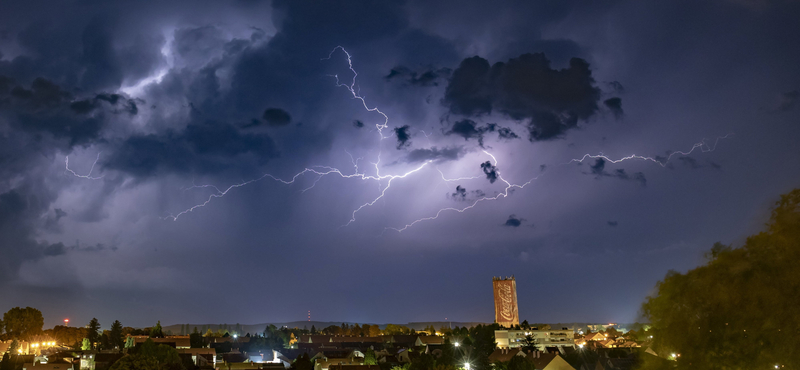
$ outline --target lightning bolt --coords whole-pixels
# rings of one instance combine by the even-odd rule
[[[338,74],[328,76],[335,78],[335,86],[345,88],[353,98],[359,100],[366,111],[376,113],[383,117],[383,121],[375,124],[379,138],[376,161],[369,163],[375,168],[374,175],[359,171],[359,163],[363,158],[354,158],[352,154],[346,151],[354,168],[352,173],[345,173],[336,168],[327,166],[309,166],[286,180],[267,173],[257,178],[231,185],[224,190],[212,185],[194,185],[188,188],[209,188],[215,190],[206,200],[174,215],[170,215],[164,218],[177,221],[179,217],[207,205],[215,199],[223,197],[233,190],[268,178],[286,185],[292,185],[301,177],[313,174],[316,178],[311,185],[301,190],[303,192],[313,189],[322,178],[331,175],[346,179],[354,178],[364,181],[376,181],[378,185],[378,196],[360,205],[352,211],[350,219],[341,227],[345,227],[356,221],[356,215],[362,210],[372,206],[386,196],[394,180],[406,178],[421,171],[432,162],[427,161],[415,168],[402,174],[392,175],[381,175],[380,168],[383,140],[393,136],[384,136],[383,130],[389,128],[389,116],[378,108],[369,106],[357,87],[358,72],[354,68],[351,54],[342,46],[336,46],[324,60],[331,60],[336,52],[340,51],[346,56],[348,67],[353,76],[349,83],[342,82]],[[463,213],[487,201],[493,201],[509,197],[515,189],[523,189],[541,176],[536,176],[521,184],[512,183],[504,178],[498,169],[496,171],[498,180],[506,186],[494,196],[482,196],[463,208],[453,207],[441,208],[431,216],[420,218],[400,227],[385,227],[383,231],[392,230],[402,232],[419,223],[436,219],[442,214],[450,212]],[[666,157],[651,157],[634,154],[617,159],[613,159],[601,153],[596,155],[588,154],[561,164],[581,163],[588,159],[602,159],[614,164],[629,160],[640,160],[654,162],[664,168],[675,155],[687,156],[696,151],[707,152],[714,151],[719,141],[733,135],[729,134],[717,138],[712,145],[703,140],[693,145],[690,150],[673,152]],[[454,178],[447,178],[443,172],[437,168],[443,181],[448,182],[478,179],[482,175]],[[498,163],[497,157],[483,149],[483,153],[490,157],[496,167]],[[431,135],[421,131],[427,138]],[[84,177],[71,172],[79,177]]]
[[[537,176],[522,184],[513,184],[506,180],[498,170],[498,180],[502,181],[506,185],[503,191],[492,197],[481,197],[469,205],[462,208],[450,207],[443,208],[439,210],[432,216],[417,219],[401,227],[387,227],[383,230],[393,230],[398,232],[402,232],[420,222],[433,220],[438,218],[442,213],[449,212],[453,212],[462,213],[477,206],[480,202],[497,200],[501,198],[507,198],[514,189],[522,189],[540,177]],[[487,151],[483,150],[485,154],[492,158],[495,167],[499,164],[496,157]],[[446,181],[455,181],[460,179],[446,179],[442,173],[442,178]],[[479,178],[480,176],[473,177],[461,178],[462,179],[470,179]]]
[[[95,177],[91,176],[95,166],[99,160],[101,152],[98,152],[97,157],[92,165],[88,174],[86,175],[80,175],[76,173],[76,172],[69,168],[69,159],[67,155],[65,158],[65,169],[64,174],[70,173],[75,177],[87,179],[92,180],[98,180],[104,177],[103,176]]]
[[[566,163],[561,164],[563,165],[573,163],[581,163],[587,159],[602,159],[614,164],[629,160],[640,160],[654,162],[662,167],[666,167],[672,157],[678,155],[687,156],[693,153],[696,149],[700,149],[702,153],[713,152],[720,140],[729,138],[735,134],[730,133],[724,136],[717,137],[712,145],[708,145],[705,138],[699,142],[694,144],[688,151],[676,151],[671,153],[662,159],[658,157],[650,157],[634,154],[617,159],[612,159],[601,153],[597,155],[586,154],[582,157],[578,159],[573,159]]]
[[[380,175],[381,150],[380,141],[393,136],[383,136],[383,130],[388,128],[389,117],[377,107],[368,107],[365,98],[358,93],[356,87],[358,72],[353,68],[352,55],[341,46],[336,46],[324,60],[330,60],[336,51],[340,50],[345,54],[349,69],[352,73],[353,77],[350,83],[342,83],[338,75],[330,75],[336,80],[336,86],[346,88],[354,99],[359,100],[366,111],[380,114],[383,118],[383,123],[376,123],[379,137],[379,150],[376,162],[369,162],[375,167],[375,175],[369,175],[359,171],[358,161],[363,158],[354,159],[350,153],[346,152],[350,158],[354,168],[354,173],[346,174],[337,168],[326,166],[310,166],[297,173],[288,180],[279,178],[271,174],[265,174],[257,178],[232,185],[222,190],[212,185],[194,185],[187,189],[198,188],[210,188],[216,190],[205,201],[176,214],[171,214],[163,218],[175,221],[181,216],[207,205],[214,199],[223,197],[233,190],[268,178],[286,185],[290,185],[303,175],[312,174],[317,176],[314,182],[308,187],[301,190],[303,192],[310,190],[324,177],[328,175],[333,175],[348,179],[353,178],[364,180],[377,181],[379,186],[379,195],[371,201],[365,203],[353,210],[350,220],[341,227],[347,226],[356,220],[356,214],[363,209],[371,206],[384,197],[395,179],[401,179],[418,172],[428,165],[431,161],[426,161],[421,165],[405,173],[398,175]],[[385,187],[380,184],[387,179]]]
[[[715,150],[720,140],[727,139],[734,135],[730,133],[724,136],[718,137],[714,140],[713,145],[709,145],[704,138],[699,142],[694,144],[689,150],[672,152],[666,157],[660,160],[658,157],[650,157],[634,154],[617,159],[612,159],[602,154],[595,155],[587,154],[578,159],[573,159],[568,162],[559,165],[566,165],[572,163],[581,163],[587,159],[596,159],[601,158],[609,162],[614,164],[629,160],[641,160],[653,162],[665,168],[674,155],[688,156],[698,149],[704,153],[711,152]],[[483,197],[476,200],[468,206],[462,208],[450,207],[443,208],[437,211],[434,215],[417,219],[401,227],[386,227],[383,231],[390,230],[402,232],[415,225],[421,222],[437,219],[442,214],[448,212],[455,212],[462,213],[477,206],[480,202],[497,200],[501,198],[505,198],[509,196],[511,191],[515,189],[521,189],[538,179],[541,175],[537,176],[522,184],[513,184],[503,178],[501,173],[498,170],[498,179],[507,185],[504,190],[493,197]],[[448,180],[440,169],[439,171],[443,180],[447,182],[476,179],[483,176],[463,177]],[[494,167],[498,164],[496,157],[486,150],[482,151],[494,160]]]

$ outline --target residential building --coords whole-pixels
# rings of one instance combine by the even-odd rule
[[[540,351],[546,351],[546,347],[575,347],[574,334],[573,330],[565,328],[561,330],[495,330],[495,338],[498,348],[516,348],[524,346],[526,337],[531,334],[535,346]]]

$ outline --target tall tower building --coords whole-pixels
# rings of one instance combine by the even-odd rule
[[[495,322],[504,327],[511,327],[519,325],[519,316],[517,303],[516,284],[514,276],[509,278],[493,277],[494,298],[495,310]]]

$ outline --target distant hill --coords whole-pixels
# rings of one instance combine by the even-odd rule
[[[225,323],[221,324],[188,324],[188,333],[183,334],[190,334],[196,327],[202,334],[208,329],[215,331],[222,329],[231,332],[237,331],[237,324],[240,329],[239,334],[244,335],[249,334],[262,333],[267,326],[271,324],[279,328],[285,326],[291,328],[309,329],[313,326],[318,330],[333,325],[339,326],[343,323],[350,325],[357,324],[352,322],[331,322],[309,321],[295,321],[291,322],[285,322],[250,324]],[[415,322],[397,325],[403,325],[415,330],[424,330],[425,327],[432,325],[437,329],[444,326],[449,327],[465,327],[472,327],[477,325],[487,323],[469,322],[438,322]],[[182,327],[186,328],[185,324],[176,324],[162,327],[165,332],[169,331],[174,335],[182,334]],[[385,329],[387,324],[378,324],[381,329]],[[365,323],[357,323],[362,326]],[[371,325],[375,325],[375,323],[367,323]]]
[[[279,328],[285,326],[291,328],[305,328],[310,330],[312,326],[319,330],[332,325],[340,326],[343,322],[297,321],[283,322],[253,324],[189,324],[187,334],[191,333],[195,327],[203,334],[208,328],[215,332],[220,329],[224,329],[230,332],[236,332],[237,325],[239,326],[238,334],[245,335],[248,333],[253,334],[262,333],[267,326],[271,324]],[[485,325],[492,323],[470,322],[449,322],[435,321],[433,322],[413,322],[397,325],[402,325],[418,331],[422,330],[431,325],[438,329],[442,327],[472,327],[481,324]],[[571,323],[558,323],[550,324],[552,329],[560,329],[564,327],[575,330],[586,330],[588,325],[604,325],[596,323],[584,323],[575,322]],[[170,331],[173,335],[177,335],[181,334],[182,323],[162,327],[165,332]],[[617,324],[618,328],[625,328],[630,329],[634,324]],[[387,324],[378,324],[381,329],[385,329]],[[355,325],[356,323],[352,322],[344,322],[349,325]],[[375,325],[375,323],[367,323],[371,325]],[[535,325],[532,321],[530,325]],[[357,323],[363,325],[365,323]]]

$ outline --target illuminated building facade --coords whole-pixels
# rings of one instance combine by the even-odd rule
[[[545,351],[547,347],[570,347],[575,348],[574,331],[567,328],[562,328],[562,330],[495,330],[495,338],[498,348],[517,348],[525,346],[525,336],[531,336],[538,350]]]
[[[519,324],[519,315],[517,303],[517,299],[515,278],[513,276],[509,278],[493,277],[494,298],[495,310],[495,322],[504,327],[512,328]]]

